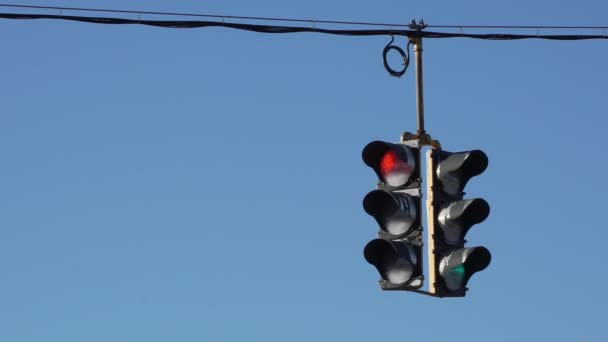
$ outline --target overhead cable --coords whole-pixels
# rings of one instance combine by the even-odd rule
[[[55,11],[72,11],[85,12],[112,13],[142,15],[167,16],[200,17],[220,19],[230,19],[263,21],[274,21],[324,24],[347,25],[368,26],[377,26],[403,28],[408,28],[413,29],[415,25],[406,24],[352,21],[322,20],[310,19],[288,18],[244,16],[196,13],[126,10],[122,9],[111,9],[72,7],[29,5],[7,4],[0,4],[0,7],[24,9],[41,9]],[[522,25],[424,25],[424,27],[433,28],[468,29],[565,29],[588,30],[607,30],[608,26],[570,26]]]
[[[598,39],[608,39],[607,34],[597,35],[566,35],[562,34],[550,35],[538,34],[504,34],[500,33],[478,34],[461,32],[457,33],[435,32],[419,30],[394,29],[390,27],[383,29],[338,29],[317,27],[313,21],[313,26],[285,26],[239,23],[220,21],[207,21],[193,20],[185,21],[163,20],[150,20],[118,18],[40,14],[0,13],[0,19],[34,20],[39,19],[64,20],[100,24],[123,25],[142,25],[166,28],[195,28],[222,27],[264,33],[292,33],[311,32],[338,35],[353,36],[364,36],[397,35],[410,37],[431,38],[467,38],[493,40],[543,39],[564,41]]]
[[[64,7],[42,6],[7,4],[0,4],[0,7],[27,9],[42,9],[56,11],[71,11],[86,12],[109,13],[164,16],[201,17],[227,20],[228,19],[264,21],[274,21],[308,23],[346,25],[369,26],[399,27],[406,28],[411,26],[408,24],[394,24],[367,22],[353,21],[320,20],[287,18],[266,17],[244,16],[209,14],[194,13],[172,12],[146,11],[140,11],[116,9],[83,8],[77,7]]]

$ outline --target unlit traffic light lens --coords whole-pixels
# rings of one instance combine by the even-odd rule
[[[363,202],[363,207],[367,213],[376,219],[381,229],[389,234],[393,237],[401,237],[408,234],[417,221],[417,209],[415,201],[410,195],[394,193],[382,190],[374,190],[366,195]]]
[[[456,201],[443,208],[438,215],[438,221],[443,233],[445,242],[451,245],[456,245],[463,241],[466,234],[471,227],[476,224],[484,221],[488,216],[490,212],[490,207],[484,199],[478,198],[476,199],[469,199]]]
[[[401,241],[390,241],[382,239],[375,239],[367,244],[364,250],[364,255],[367,262],[375,266],[382,278],[396,285],[402,285],[410,282],[414,275],[414,271],[418,261],[416,254],[412,246],[405,242]]]
[[[469,180],[473,177],[482,173],[488,167],[488,157],[482,150],[473,150],[471,151],[452,153],[446,153],[447,156],[441,161],[437,167],[437,176],[443,187],[443,191],[450,195],[457,195],[461,193]]]

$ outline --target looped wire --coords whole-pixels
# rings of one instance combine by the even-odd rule
[[[409,54],[410,46],[411,42],[408,42],[407,47],[407,53],[397,45],[392,45],[395,39],[393,35],[391,35],[391,40],[386,46],[383,51],[383,58],[384,66],[388,73],[392,76],[396,77],[400,77],[404,75],[409,65],[410,58]],[[403,65],[402,69],[398,70],[393,69],[389,66],[387,58],[388,53],[392,50],[394,50],[400,54],[403,60]]]

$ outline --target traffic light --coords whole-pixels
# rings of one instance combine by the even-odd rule
[[[381,277],[379,283],[382,290],[413,290],[422,287],[422,247],[421,202],[420,149],[418,142],[414,140],[397,143],[391,143],[379,141],[372,141],[362,151],[363,162],[374,170],[378,177],[377,190],[372,191],[366,195],[363,201],[364,210],[375,219],[379,226],[378,238],[369,242],[364,249],[364,258],[377,269]]]
[[[429,292],[435,296],[444,297],[460,297],[465,296],[467,283],[473,274],[484,269],[489,265],[491,258],[490,252],[485,247],[465,247],[465,235],[472,226],[483,221],[488,217],[490,210],[488,203],[481,198],[469,199],[464,199],[464,189],[467,183],[471,178],[480,174],[487,168],[488,159],[485,153],[479,150],[454,153],[443,151],[439,149],[432,149],[427,152],[427,214],[428,222]]]

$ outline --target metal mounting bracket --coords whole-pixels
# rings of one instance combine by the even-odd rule
[[[429,146],[435,149],[440,149],[441,147],[440,142],[437,140],[432,139],[431,135],[425,132],[423,133],[414,134],[409,132],[404,132],[401,136],[401,140],[402,142],[414,140],[417,140],[421,146]]]

